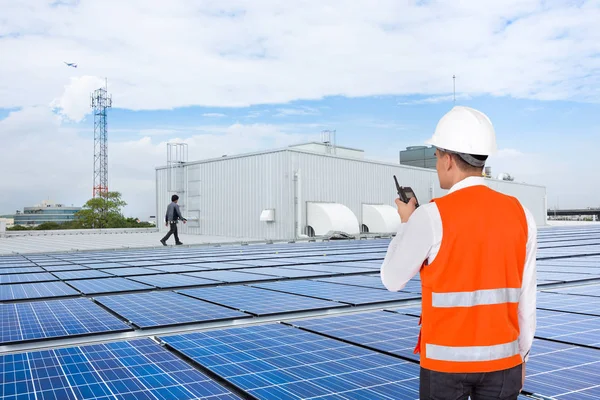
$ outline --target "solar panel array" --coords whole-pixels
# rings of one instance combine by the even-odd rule
[[[0,256],[0,399],[208,398],[212,399],[267,398],[418,398],[419,355],[414,353],[419,326],[421,284],[418,275],[400,292],[387,292],[378,275],[390,239],[213,247],[169,248]],[[600,395],[600,228],[555,228],[539,230],[538,274],[538,324],[523,397],[538,395],[562,399],[593,399]]]

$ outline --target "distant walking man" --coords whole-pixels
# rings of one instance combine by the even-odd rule
[[[537,228],[531,213],[515,198],[488,188],[482,174],[487,157],[496,151],[495,129],[486,115],[472,108],[456,106],[441,118],[429,143],[436,148],[436,167],[441,188],[449,190],[447,194],[415,209],[414,197],[406,204],[396,199],[401,224],[396,236],[391,242],[381,268],[381,280],[389,291],[400,291],[411,278],[420,272],[422,292],[421,330],[415,351],[420,354],[420,398],[443,400],[517,399],[525,381],[525,363],[528,359],[536,327],[536,268]]]
[[[182,220],[184,224],[188,221],[183,217],[181,213],[178,205],[178,201],[179,197],[176,195],[172,195],[172,203],[168,204],[165,220],[167,228],[170,224],[170,229],[164,238],[159,241],[165,246],[167,246],[166,241],[171,237],[169,236],[174,235],[176,245],[181,245],[183,244],[179,239],[177,227],[178,220]]]

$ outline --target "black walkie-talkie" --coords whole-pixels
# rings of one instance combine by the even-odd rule
[[[415,194],[411,187],[404,187],[400,186],[395,175],[394,174],[394,179],[398,195],[400,200],[405,203],[408,203],[411,198],[414,197],[416,201],[416,207],[419,207],[418,199],[417,199]]]

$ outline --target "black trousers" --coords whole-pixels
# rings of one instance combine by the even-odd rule
[[[170,230],[162,240],[162,241],[166,242],[170,237],[172,235],[174,235],[175,241],[176,243],[180,243],[179,237],[178,236],[177,223],[170,223]]]
[[[433,371],[421,368],[420,373],[420,400],[466,400],[470,398],[472,400],[516,400],[522,388],[522,365],[517,366],[509,369],[499,371],[484,373],[445,373]]]

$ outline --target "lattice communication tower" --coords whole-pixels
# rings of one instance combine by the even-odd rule
[[[94,114],[94,172],[93,197],[104,196],[108,193],[108,163],[107,140],[107,109],[112,107],[112,97],[108,94],[106,81],[105,87],[95,90],[91,95],[91,104]]]

